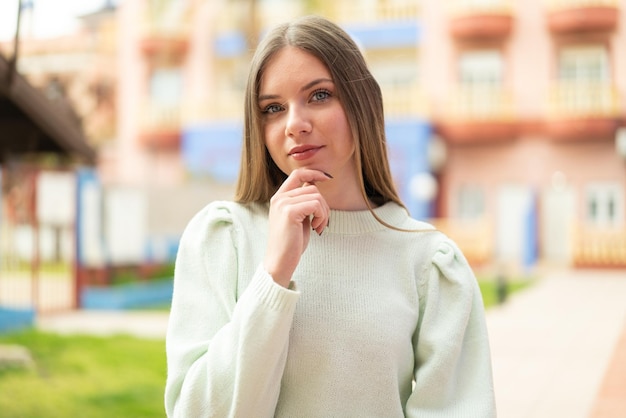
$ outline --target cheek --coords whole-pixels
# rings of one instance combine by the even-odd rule
[[[342,114],[337,116],[331,126],[336,126],[336,131],[342,139],[343,148],[346,149],[355,150],[355,146],[354,141],[352,137],[352,132],[350,126],[346,117]]]
[[[275,129],[273,129],[271,125],[266,125],[263,132],[264,134],[264,141],[268,149],[270,149],[270,150],[274,148],[278,145],[278,141],[277,137],[275,133]]]
[[[282,147],[283,149],[283,143],[282,136],[278,134],[279,132],[277,128],[273,124],[269,124],[264,127],[264,133],[265,145],[270,155],[276,164],[280,167],[281,163],[280,159],[283,154]]]

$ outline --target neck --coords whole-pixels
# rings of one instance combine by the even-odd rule
[[[368,203],[364,198],[358,185],[348,185],[344,183],[339,183],[325,182],[323,183],[318,183],[318,187],[331,209],[346,211],[356,211],[368,209]],[[370,206],[375,207],[375,205],[370,202]]]

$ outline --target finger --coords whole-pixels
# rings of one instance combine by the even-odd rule
[[[276,194],[271,200],[271,207],[275,209],[276,213],[282,213],[281,217],[284,219],[290,219],[301,223],[305,218],[316,219],[315,226],[319,226],[320,220],[325,220],[329,212],[328,205],[323,197],[315,186],[309,186],[305,188],[301,188],[281,194]]]
[[[324,230],[325,230],[329,223],[330,213],[330,208],[327,203],[323,198],[321,201],[322,206],[320,210],[321,216],[313,216],[311,220],[311,225],[312,229],[316,231],[320,236]]]
[[[313,184],[317,182],[330,180],[331,179],[330,175],[319,170],[301,168],[293,171],[283,183],[278,190],[278,192],[282,192],[295,189],[300,187],[306,184]]]

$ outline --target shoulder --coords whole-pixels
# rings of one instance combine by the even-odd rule
[[[444,233],[438,230],[430,223],[414,219],[407,214],[400,225],[400,229],[407,232],[400,232],[405,240],[410,241],[415,255],[425,269],[437,272],[439,275],[451,280],[458,278],[464,278],[473,276],[472,270],[467,261],[462,251],[455,242],[455,241]]]
[[[252,204],[243,204],[236,202],[219,200],[217,201],[212,201],[194,215],[189,224],[222,222],[229,223],[234,223],[239,221],[244,222],[250,219],[267,216],[267,211],[262,204],[250,203]]]
[[[395,217],[391,223],[395,228],[397,232],[396,236],[401,237],[402,240],[408,241],[419,248],[419,252],[429,258],[432,257],[441,245],[450,240],[444,233],[438,230],[435,226],[430,223],[413,218],[405,209],[394,203],[387,203],[393,208]]]
[[[231,201],[212,201],[194,215],[187,225],[183,233],[183,237],[194,236],[206,236],[221,230],[244,229],[255,224],[260,220],[267,218],[267,211],[262,204],[242,204]]]

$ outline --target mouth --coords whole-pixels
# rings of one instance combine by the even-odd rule
[[[297,160],[304,160],[313,157],[319,150],[323,148],[322,146],[303,145],[305,146],[298,146],[291,149],[288,154],[291,157]]]

